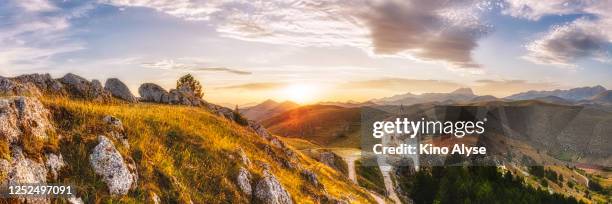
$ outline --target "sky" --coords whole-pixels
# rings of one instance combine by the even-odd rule
[[[174,88],[177,77],[190,73],[203,83],[206,100],[224,104],[247,104],[269,99],[313,103],[319,101],[364,101],[403,93],[448,92],[461,87],[471,87],[476,94],[502,97],[528,90],[548,90],[600,85],[612,89],[612,0],[486,0],[283,0],[277,1],[239,0],[209,0],[203,1],[171,0],[100,0],[96,1],[0,0],[0,76],[8,77],[30,73],[48,73],[58,78],[69,72],[91,79],[120,78],[136,95],[140,83],[154,82],[168,89]]]

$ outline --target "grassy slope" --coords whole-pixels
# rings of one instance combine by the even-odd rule
[[[337,106],[327,105],[311,105],[293,109],[263,121],[262,124],[266,127],[273,133],[281,136],[302,138],[326,147],[350,147],[359,148],[360,126],[361,112],[359,108],[345,108]]]
[[[304,203],[313,202],[313,194],[321,195],[322,191],[311,185],[300,176],[298,170],[289,170],[282,167],[263,151],[263,147],[267,142],[241,126],[221,118],[201,108],[140,103],[141,104],[126,104],[104,105],[61,98],[48,98],[43,100],[44,104],[52,110],[59,132],[64,138],[59,147],[68,164],[57,181],[63,183],[71,183],[77,186],[79,194],[87,203],[117,201],[130,203],[148,199],[151,192],[155,192],[165,203],[184,203],[190,200],[196,203],[227,203],[248,202],[247,198],[239,190],[234,181],[237,169],[242,165],[237,159],[229,159],[230,155],[239,147],[243,149],[252,161],[259,160],[269,163],[273,172],[295,200]],[[101,120],[105,115],[112,115],[121,119],[128,135],[130,145],[129,149],[116,145],[119,150],[124,156],[129,155],[136,161],[139,173],[138,188],[132,191],[126,196],[115,198],[109,196],[105,185],[93,171],[88,162],[88,157],[92,148],[97,144],[96,136],[104,132]],[[351,197],[357,203],[372,202],[367,193],[333,170],[309,158],[299,155],[301,166],[317,173],[328,194],[334,197]],[[262,171],[257,165],[251,165],[250,169],[256,178]]]

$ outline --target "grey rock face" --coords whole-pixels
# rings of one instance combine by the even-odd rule
[[[169,99],[168,98],[168,92],[160,86],[156,84],[150,83],[145,83],[140,86],[138,91],[142,101],[151,102],[164,103],[168,103]]]
[[[267,140],[269,140],[273,138],[271,134],[260,124],[254,121],[249,121],[248,126],[253,130],[254,130],[256,134],[262,137]]]
[[[104,89],[108,91],[112,94],[112,96],[122,99],[129,102],[137,102],[136,97],[132,94],[127,86],[117,78],[111,78],[106,81]]]
[[[62,93],[63,89],[63,85],[58,81],[54,79],[48,74],[28,74],[26,75],[21,75],[14,78],[13,79],[13,80],[23,84],[30,83],[31,83],[37,87],[37,88],[43,92],[51,93],[55,94]]]
[[[98,137],[99,144],[94,149],[90,157],[90,163],[96,173],[102,177],[109,189],[111,195],[125,195],[130,190],[135,179],[135,172],[131,173],[121,154],[116,149],[111,140],[102,135]]]
[[[264,203],[271,204],[289,204],[293,203],[291,198],[289,194],[280,183],[275,176],[267,170],[263,171],[264,176],[261,180],[257,182],[255,189],[255,197]]]
[[[110,101],[111,95],[108,91],[104,90],[100,82],[96,80],[90,82],[84,78],[74,74],[68,72],[63,78],[59,79],[63,84],[69,94],[75,97],[94,100],[95,101]]]
[[[206,104],[202,99],[197,97],[193,91],[189,88],[181,87],[178,89],[172,89],[168,92],[161,87],[155,84],[151,83],[144,83],[139,88],[139,93],[141,97],[141,101],[162,103],[169,104],[175,104],[193,106],[200,106]]]
[[[39,89],[31,83],[26,83],[24,84],[16,82],[8,78],[2,77],[0,75],[0,94],[5,95],[25,95],[40,96],[41,94]]]
[[[243,167],[241,167],[236,178],[236,182],[241,191],[247,195],[250,196],[252,195],[251,176],[250,172],[248,170]]]
[[[54,179],[57,179],[59,171],[66,165],[61,154],[57,154],[49,153],[44,157],[46,157],[46,161],[45,164],[51,174]]]
[[[9,143],[19,142],[24,132],[30,132],[32,135],[41,139],[45,139],[48,137],[47,132],[52,126],[49,122],[50,113],[37,99],[25,97],[10,97],[6,98],[0,98],[0,134],[5,136]]]

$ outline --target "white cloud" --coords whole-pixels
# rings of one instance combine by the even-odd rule
[[[527,44],[526,48],[528,52],[524,58],[535,63],[542,64],[547,64],[566,67],[574,67],[576,62],[581,59],[592,59],[604,62],[610,62],[610,46],[612,46],[612,14],[610,11],[612,4],[608,1],[575,0],[571,1],[567,0],[544,1],[534,0],[507,0],[505,9],[502,13],[516,17],[532,20],[538,20],[543,17],[553,15],[581,14],[586,15],[572,22],[559,25],[552,26],[548,32],[544,33],[538,38]]]
[[[0,9],[7,11],[1,18],[6,23],[0,24],[0,60],[0,67],[6,67],[11,70],[28,69],[34,69],[44,67],[50,63],[49,59],[53,56],[62,53],[83,49],[83,46],[79,43],[73,42],[68,39],[70,24],[70,13],[65,13],[51,2],[42,0],[31,0],[27,1],[9,1],[2,5],[0,5]]]
[[[353,1],[333,0],[263,1],[259,0],[193,1],[135,0],[106,0],[102,2],[121,7],[127,6],[148,7],[171,15],[189,20],[208,20],[222,36],[244,40],[299,46],[346,46],[357,47],[374,54],[415,58],[420,60],[445,62],[454,67],[468,68],[480,66],[471,58],[471,53],[477,46],[477,41],[489,32],[490,27],[481,21],[480,15],[488,6],[485,1],[473,0],[449,1],[445,0],[414,0],[410,1],[394,0],[357,0]]]

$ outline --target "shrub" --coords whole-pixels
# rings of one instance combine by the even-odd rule
[[[183,85],[187,85],[193,92],[194,90],[195,95],[200,98],[204,95],[202,87],[199,81],[194,78],[191,74],[186,74],[188,75],[183,76],[177,80],[177,89],[183,86]]]

